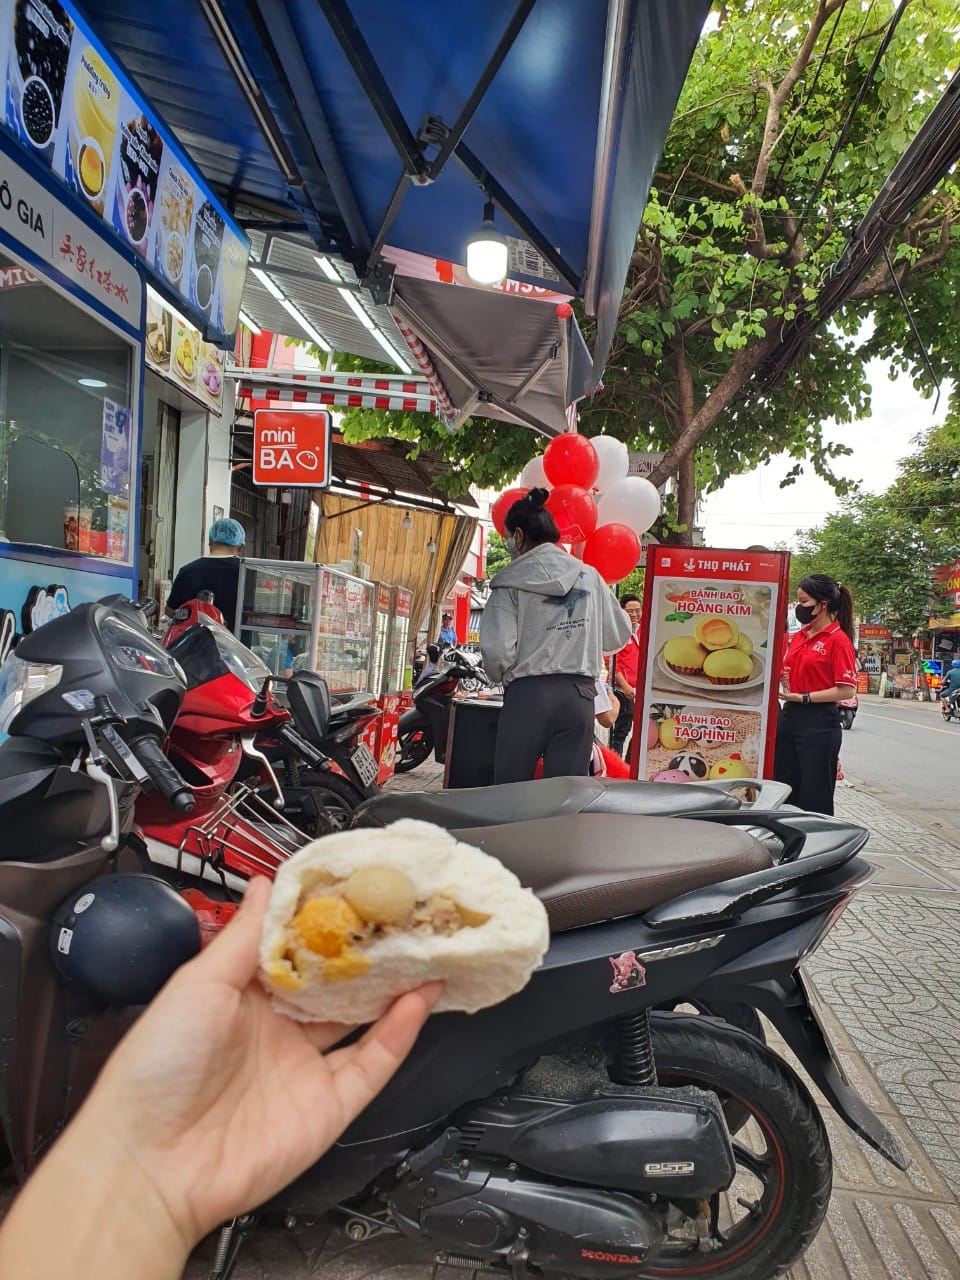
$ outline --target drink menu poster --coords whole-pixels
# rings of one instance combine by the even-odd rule
[[[649,548],[644,593],[644,610],[640,640],[641,657],[631,758],[632,776],[681,785],[692,782],[769,776],[772,768],[780,674],[784,642],[789,557],[786,553],[733,551],[663,546]]]
[[[165,126],[83,22],[72,5],[54,0],[0,0],[0,82],[3,88],[2,121],[8,130],[88,204],[172,291],[204,328],[226,345],[236,331],[250,243],[200,179]]]

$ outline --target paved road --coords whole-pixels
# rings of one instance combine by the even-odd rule
[[[845,776],[859,788],[884,801],[901,814],[911,818],[946,838],[960,843],[960,722],[943,723],[939,704],[863,697],[853,730],[845,733],[841,758]]]

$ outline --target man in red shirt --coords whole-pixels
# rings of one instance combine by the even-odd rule
[[[611,732],[610,745],[612,750],[622,755],[624,744],[632,729],[633,723],[639,660],[639,626],[642,613],[642,603],[637,595],[627,594],[619,602],[631,621],[632,633],[626,645],[616,654],[614,682],[616,692],[620,702],[620,712]]]
[[[850,590],[826,575],[816,573],[803,579],[797,590],[796,617],[803,626],[792,638],[784,660],[781,687],[782,707],[778,723],[773,777],[792,786],[791,802],[804,810],[833,815],[837,766],[842,734],[836,703],[851,697],[856,690],[856,660],[852,642],[853,616]]]

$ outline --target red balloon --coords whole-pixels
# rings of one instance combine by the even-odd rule
[[[502,537],[506,537],[507,533],[504,521],[513,504],[526,496],[529,492],[528,488],[516,487],[504,491],[494,502],[491,511],[491,517],[495,528]]]
[[[599,459],[593,444],[586,437],[573,433],[566,433],[556,437],[547,445],[543,455],[544,469],[548,480],[554,485],[570,484],[589,489],[593,487],[599,474]]]
[[[618,582],[633,570],[639,561],[641,553],[641,542],[639,536],[627,526],[619,523],[610,523],[597,528],[587,541],[583,558],[584,562],[595,567],[607,583]]]
[[[586,489],[569,483],[555,485],[546,503],[546,508],[553,516],[558,526],[562,541],[575,544],[585,541],[596,527],[597,515],[597,508],[592,496]]]

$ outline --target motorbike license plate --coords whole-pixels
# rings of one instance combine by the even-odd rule
[[[364,786],[371,786],[377,781],[379,770],[374,757],[366,745],[361,744],[351,754],[350,758]]]

